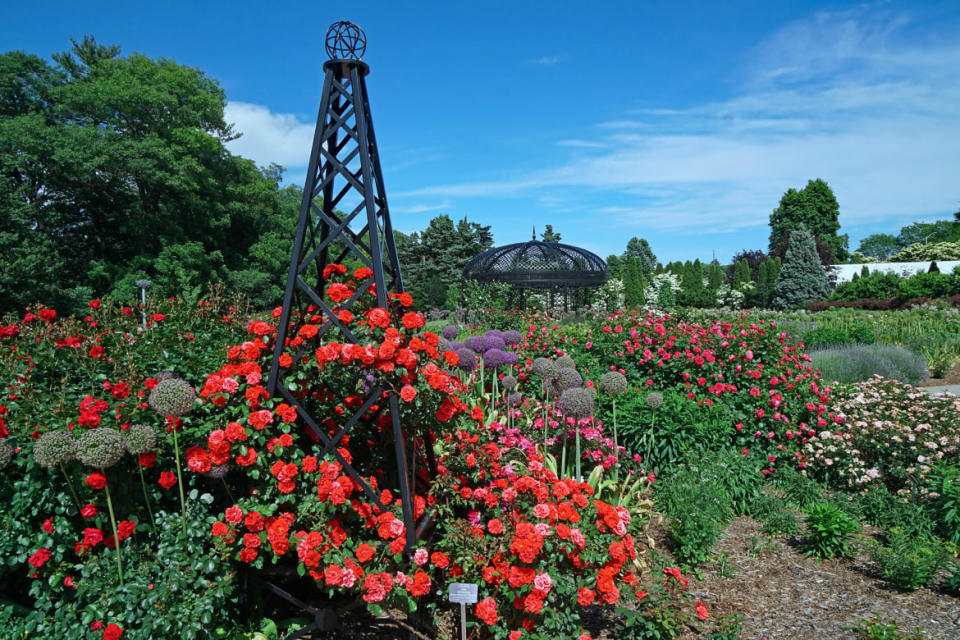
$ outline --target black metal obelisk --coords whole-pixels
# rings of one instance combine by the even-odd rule
[[[293,406],[323,446],[317,457],[332,454],[372,501],[386,511],[378,493],[336,449],[346,433],[370,428],[385,409],[389,411],[397,476],[395,489],[400,494],[408,549],[412,547],[427,522],[415,523],[411,490],[415,479],[410,478],[398,399],[392,390],[384,402],[384,387],[374,381],[364,394],[364,403],[351,415],[344,415],[336,433],[329,434],[329,425],[310,413],[310,407],[294,394],[292,378],[305,354],[311,353],[321,341],[358,342],[353,334],[324,301],[323,267],[350,258],[361,262],[373,271],[367,282],[359,283],[352,298],[339,304],[339,309],[350,309],[371,284],[375,284],[378,307],[387,307],[390,292],[401,293],[403,289],[365,81],[370,67],[361,61],[366,44],[363,32],[351,22],[337,22],[327,32],[326,50],[330,58],[323,66],[325,75],[314,140],[312,145],[267,390],[272,397],[278,394]],[[322,314],[319,333],[303,344],[287,368],[279,364],[284,347],[305,320]],[[328,381],[317,382],[339,400],[357,392],[357,385],[341,390]]]

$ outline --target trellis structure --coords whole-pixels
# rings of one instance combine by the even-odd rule
[[[379,494],[336,449],[341,439],[346,433],[368,430],[386,406],[390,418],[394,460],[397,466],[396,487],[401,498],[408,551],[429,524],[428,515],[420,523],[414,521],[411,468],[408,462],[397,394],[374,381],[365,393],[363,402],[331,437],[289,387],[286,381],[301,365],[301,358],[325,341],[358,342],[356,337],[324,301],[323,267],[331,263],[341,263],[348,257],[358,260],[371,269],[373,275],[357,286],[355,295],[338,306],[350,310],[373,283],[375,287],[378,306],[389,307],[389,293],[404,291],[399,267],[365,80],[370,68],[360,60],[366,47],[362,31],[353,23],[338,22],[328,30],[327,51],[331,58],[323,64],[325,75],[317,123],[311,151],[267,389],[270,396],[279,395],[291,404],[323,445],[317,457],[332,454],[375,505],[386,511]],[[314,312],[324,315],[318,334],[304,343],[287,368],[279,363],[288,337],[295,336],[300,323]],[[341,401],[356,389],[337,389],[332,381],[321,381],[328,391]],[[428,471],[432,475],[436,469],[431,447],[425,447]],[[380,402],[386,390],[388,401]]]

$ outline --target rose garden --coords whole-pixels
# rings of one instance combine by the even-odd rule
[[[465,279],[467,259],[491,250],[490,242],[457,264],[449,287],[437,285],[410,239],[392,235],[363,81],[365,64],[337,49],[326,67],[333,96],[321,111],[307,192],[284,228],[282,266],[272,295],[230,286],[238,279],[212,277],[179,289],[172,271],[143,263],[115,288],[58,289],[56,301],[24,289],[0,326],[0,624],[8,638],[448,638],[460,637],[460,608],[449,600],[451,584],[476,584],[478,597],[465,608],[468,638],[753,638],[766,637],[945,638],[960,637],[960,399],[922,389],[929,377],[956,384],[960,346],[960,269],[896,276],[866,269],[849,282],[831,284],[818,252],[828,245],[807,221],[785,232],[781,257],[744,255],[727,266],[657,262],[648,245],[601,263],[604,282],[584,286],[584,259],[550,264],[574,285],[511,286],[495,275]],[[332,178],[346,175],[360,205],[347,207]],[[559,251],[559,236],[516,245]],[[343,146],[352,139],[362,148],[355,169]],[[815,576],[823,591],[789,590]],[[528,253],[509,268],[535,270]],[[949,262],[950,253],[918,260]]]

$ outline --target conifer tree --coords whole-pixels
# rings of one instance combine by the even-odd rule
[[[785,259],[774,288],[772,300],[772,306],[783,309],[797,307],[809,302],[826,298],[829,294],[829,284],[825,270],[817,252],[814,235],[804,229],[799,229],[791,233]]]

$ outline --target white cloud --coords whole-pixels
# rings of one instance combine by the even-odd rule
[[[408,213],[413,214],[437,211],[451,208],[452,204],[452,200],[448,199],[444,199],[443,201],[435,204],[417,203],[401,207],[390,207],[394,212],[401,213]]]
[[[415,190],[406,195],[456,197],[509,197],[579,189],[600,191],[595,201],[617,202],[592,211],[615,225],[647,225],[664,230],[695,232],[707,225],[711,231],[733,231],[767,225],[767,216],[787,187],[802,187],[808,179],[821,177],[832,186],[840,203],[844,232],[859,224],[906,217],[916,219],[955,210],[958,197],[956,176],[960,167],[960,45],[954,40],[945,44],[900,33],[911,23],[868,6],[836,14],[820,13],[784,27],[754,47],[739,90],[731,98],[677,109],[669,105],[627,114],[629,119],[597,123],[597,143],[562,138],[556,146],[577,148],[568,162],[500,180],[434,186]]]
[[[550,66],[555,65],[563,61],[566,57],[558,56],[543,56],[535,59],[530,60],[530,64],[542,66]]]
[[[251,159],[262,166],[275,162],[287,167],[301,167],[307,165],[314,132],[315,123],[304,123],[294,114],[274,113],[266,106],[240,102],[228,102],[225,109],[225,120],[235,125],[235,131],[242,134],[239,138],[227,144],[228,148],[231,152]]]

